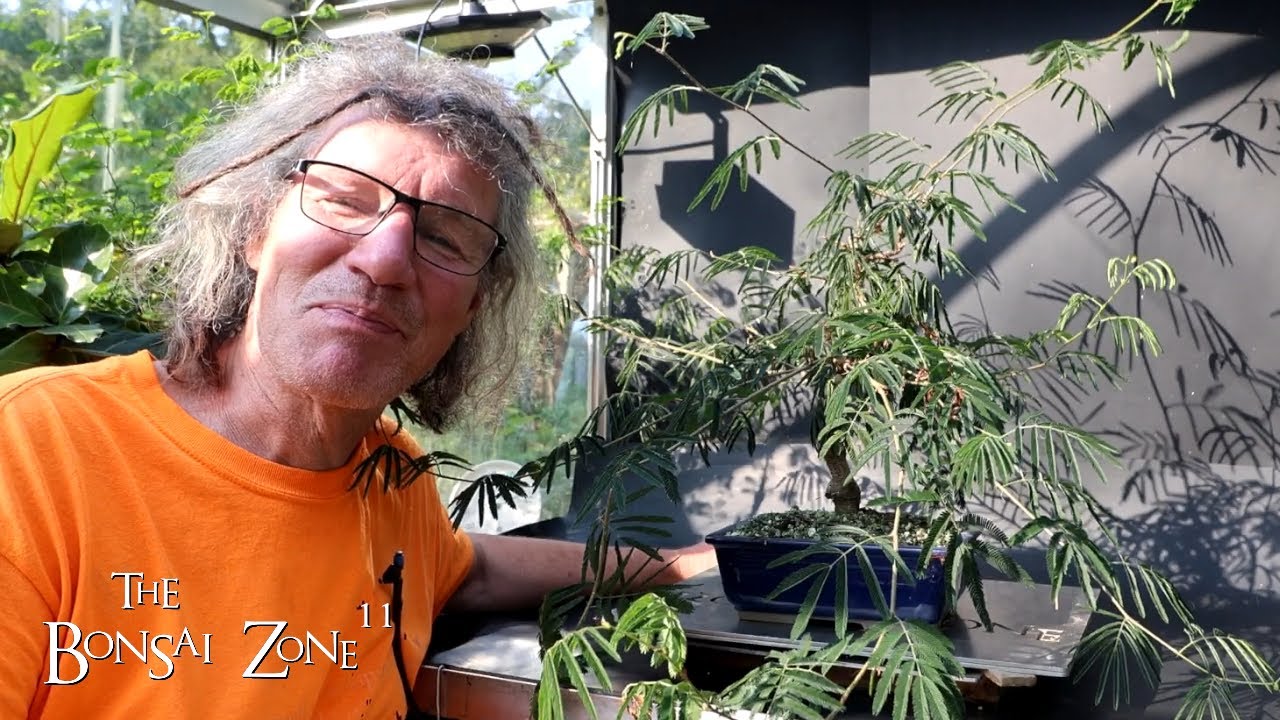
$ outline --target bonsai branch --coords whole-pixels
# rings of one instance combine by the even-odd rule
[[[717,305],[703,294],[686,279],[682,278],[678,281],[687,291],[704,304],[710,310],[725,319],[730,319],[724,311]],[[757,338],[764,338],[763,334],[749,323],[743,321],[740,325],[745,332]]]
[[[902,505],[895,502],[894,515],[891,536],[892,551],[897,555],[900,544],[900,533]],[[890,595],[889,609],[891,614],[896,612],[897,589],[898,583],[898,566],[896,562],[891,564]],[[876,394],[879,398],[886,413],[886,418],[892,418],[894,414],[887,389],[882,385],[873,381]],[[895,456],[900,456],[901,450],[900,436],[898,432],[891,432],[891,440],[894,450]],[[893,493],[893,485],[886,487],[886,495],[892,497]],[[899,467],[899,480],[902,481],[904,471]]]
[[[716,365],[723,365],[724,361],[718,357],[677,344],[655,338],[643,336],[616,328],[610,327],[609,330],[640,345],[647,345],[661,349],[676,355],[682,355],[700,359]]]
[[[904,234],[899,230],[894,244],[891,248],[881,251],[871,253],[865,256],[868,263],[885,263],[897,259],[906,248],[907,242]]]
[[[1033,372],[1044,368],[1054,361],[1067,348],[1077,343],[1086,333],[1096,330],[1111,304],[1128,285],[1135,275],[1136,271],[1132,270],[1116,283],[1110,295],[1103,302],[1096,302],[1097,309],[1090,317],[1082,329],[1064,339],[1055,350],[1043,360],[1028,366],[1018,371],[1011,371],[1010,375]]]
[[[923,194],[936,183],[938,178],[945,177],[975,152],[977,146],[966,141],[982,128],[999,122],[1017,107],[1065,75],[1072,66],[1064,65],[1063,69],[1051,77],[1040,76],[1017,91],[1006,100],[995,105],[975,124],[973,130],[961,141],[936,161],[930,164],[912,189],[908,193],[908,197],[919,199],[918,193]],[[1111,44],[1127,34],[1162,5],[1168,4],[1170,0],[1155,0],[1152,4],[1120,29],[1098,42],[1102,45]],[[952,158],[951,162],[941,174],[937,174],[937,169],[947,162],[948,158]]]
[[[834,720],[840,714],[844,712],[843,708],[846,707],[850,696],[853,690],[858,687],[864,678],[871,669],[872,664],[868,662],[862,665],[844,689],[839,701],[842,709],[833,710],[826,716],[825,720]],[[874,656],[884,641],[885,634],[881,633],[876,640],[868,656]]]
[[[745,407],[749,407],[774,390],[785,385],[797,376],[811,371],[816,368],[816,364],[806,364],[793,367],[778,374],[774,379],[755,391],[731,405],[722,415],[732,415]],[[634,438],[647,428],[639,427],[606,442],[601,446],[606,448],[621,444]],[[709,420],[687,433],[681,433],[688,436],[697,436],[712,428],[715,424],[716,420]],[[672,449],[683,442],[672,442]]]
[[[669,63],[684,77],[697,88],[699,92],[718,98],[735,109],[747,114],[767,131],[775,136],[782,142],[829,173],[836,172],[833,168],[792,141],[773,127],[748,107],[715,92],[690,73],[684,66],[666,51],[665,44],[660,47],[646,41],[645,45]]]
[[[1180,648],[1175,646],[1153,631],[1127,610],[1122,598],[1103,584],[1098,586],[1099,591],[1115,609],[1121,621],[1132,625],[1158,645],[1199,673],[1219,678],[1225,682],[1252,687],[1261,687],[1274,691],[1276,684],[1229,677],[1224,673],[1213,672],[1203,664],[1190,657],[1187,651],[1197,643],[1199,638],[1193,638]],[[1016,507],[1029,519],[1034,519],[1037,515],[1030,510],[1015,493],[1011,492],[1005,484],[994,480],[995,487]],[[1041,534],[1048,534],[1050,530],[1044,529]],[[1122,553],[1120,557],[1122,563],[1126,561]]]

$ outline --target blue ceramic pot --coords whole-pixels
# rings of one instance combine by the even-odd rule
[[[737,524],[710,534],[705,540],[715,548],[726,598],[739,610],[792,615],[797,613],[816,578],[807,579],[772,599],[767,598],[789,574],[811,564],[833,562],[836,554],[814,554],[791,563],[769,568],[770,563],[785,555],[812,545],[815,541],[802,539],[737,537],[729,535]],[[945,549],[935,548],[921,578],[912,583],[900,573],[897,585],[896,616],[936,624],[943,615],[946,597],[946,585],[942,565]],[[846,555],[848,585],[847,600],[849,620],[878,620],[882,617],[873,600],[855,555]],[[878,546],[863,545],[887,603],[892,574],[892,562]],[[823,619],[835,617],[835,587],[837,580],[835,572],[829,573],[819,596],[813,617]],[[899,547],[899,555],[912,568],[917,567],[922,551],[921,547]],[[850,546],[836,545],[844,550]]]

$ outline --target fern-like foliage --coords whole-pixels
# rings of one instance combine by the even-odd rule
[[[1096,667],[1100,676],[1094,701],[1099,704],[1105,697],[1110,697],[1114,710],[1128,702],[1134,685],[1134,673],[1144,686],[1153,688],[1158,684],[1161,666],[1161,656],[1149,633],[1131,619],[1111,615],[1116,619],[1087,634],[1078,648],[1074,666],[1074,673],[1083,674]]]
[[[739,190],[745,191],[749,184],[753,171],[758,174],[762,168],[764,151],[766,147],[775,159],[781,157],[781,142],[776,136],[759,136],[730,152],[726,160],[719,164],[690,203],[687,209],[691,211],[700,205],[705,198],[710,197],[710,206],[713,210],[719,205],[725,193],[733,182],[733,178],[736,173]]]
[[[623,690],[626,707],[635,709],[656,708],[671,711],[661,717],[696,717],[707,702],[706,695],[690,685],[682,678],[687,650],[685,636],[678,617],[678,608],[654,593],[641,597],[620,613],[615,623],[608,619],[558,635],[542,654],[543,669],[535,696],[536,717],[545,720],[563,720],[566,716],[561,693],[561,680],[577,690],[589,715],[596,719],[598,715],[590,696],[591,686],[613,691],[605,661],[619,663],[622,652],[637,648],[647,654],[655,667],[665,668],[668,677],[662,681],[632,684]]]
[[[656,43],[660,49],[665,50],[669,41],[674,38],[693,39],[696,33],[708,28],[704,18],[691,15],[661,12],[655,15],[640,31],[634,34],[626,33],[618,33],[615,55],[619,57],[628,52],[635,52],[650,43]]]
[[[773,64],[760,64],[752,72],[730,85],[710,89],[715,94],[734,105],[750,106],[757,94],[796,109],[805,109],[796,97],[805,81]]]
[[[879,669],[878,673],[869,676],[873,712],[879,713],[891,704],[894,720],[903,720],[909,712],[917,719],[963,716],[963,704],[954,679],[963,674],[963,669],[955,659],[950,641],[936,627],[918,622],[896,620],[882,622],[868,628],[848,649],[855,654],[866,648],[871,648],[866,665]]]
[[[500,508],[499,501],[508,507],[514,508],[517,504],[517,498],[524,499],[527,495],[527,487],[520,477],[515,477],[499,474],[489,474],[471,481],[452,498],[450,505],[450,517],[456,530],[460,526],[467,510],[473,506],[477,513],[477,524],[481,529],[487,517],[497,517]]]
[[[1240,720],[1240,715],[1235,706],[1234,697],[1234,688],[1232,684],[1214,676],[1206,676],[1197,680],[1187,692],[1173,720]]]
[[[560,685],[561,678],[576,691],[589,716],[594,720],[600,718],[591,697],[591,684],[588,674],[595,680],[594,686],[610,692],[614,689],[603,661],[619,662],[622,658],[612,639],[601,628],[589,626],[566,634],[544,651],[542,659],[542,672],[535,697],[536,717],[547,720],[561,720],[566,716]]]
[[[847,640],[824,647],[817,647],[806,641],[796,650],[770,652],[767,663],[747,674],[729,687],[719,696],[718,701],[725,706],[760,713],[767,717],[784,717],[820,720],[844,707],[839,700],[842,688],[827,677],[840,658],[851,649]]]

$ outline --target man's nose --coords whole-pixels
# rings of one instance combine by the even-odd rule
[[[413,208],[403,204],[396,204],[374,229],[364,236],[358,238],[346,255],[345,260],[349,267],[366,275],[375,285],[394,286],[407,286],[412,284],[414,277],[415,212]]]

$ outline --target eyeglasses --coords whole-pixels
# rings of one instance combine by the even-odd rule
[[[352,235],[363,236],[373,231],[398,203],[404,203],[414,210],[414,248],[419,257],[435,266],[452,273],[467,276],[477,275],[505,246],[506,240],[498,230],[483,220],[456,208],[410,196],[365,173],[339,164],[314,160],[299,160],[292,169],[303,177],[299,205],[305,216],[328,228]]]

